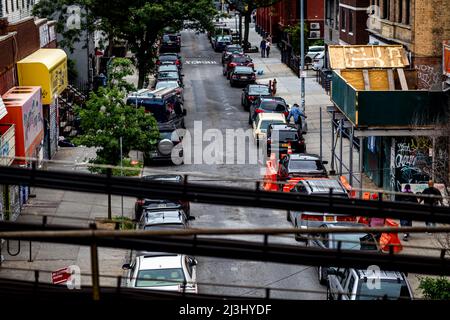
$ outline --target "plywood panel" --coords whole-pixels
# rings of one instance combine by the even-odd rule
[[[379,46],[369,46],[371,45],[363,46],[359,45],[353,46],[340,46],[330,45],[329,50],[330,64],[332,69],[363,68],[403,68],[409,65],[409,61],[402,46],[395,45]]]
[[[389,85],[388,70],[369,70],[369,76],[371,89],[369,90],[382,91],[386,91],[390,90]],[[393,82],[393,78],[392,81],[392,85],[394,86]]]
[[[360,70],[342,70],[341,72],[341,76],[352,86],[357,90],[362,91],[366,90],[365,89],[365,84],[363,74],[364,73]]]

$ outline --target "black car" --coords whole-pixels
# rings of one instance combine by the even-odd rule
[[[271,96],[271,91],[268,85],[262,84],[249,84],[243,90],[243,92],[241,98],[241,103],[245,110],[248,110],[253,101],[257,99],[258,97],[263,96]]]
[[[238,66],[245,66],[249,67],[254,68],[254,65],[252,60],[249,56],[241,54],[232,54],[226,59],[224,64],[223,65],[223,75],[228,77],[226,78],[230,80],[230,75],[234,68]]]
[[[176,127],[172,124],[159,124],[159,129],[160,137],[154,150],[150,151],[146,154],[146,160],[151,161],[161,160],[172,161],[172,163],[178,165],[183,163],[183,157],[182,138],[179,132]]]
[[[217,52],[222,52],[225,48],[227,46],[232,44],[232,37],[229,35],[225,35],[227,36],[218,36],[213,44],[214,50]]]
[[[179,200],[155,199],[142,198],[138,198],[135,204],[135,218],[138,222],[141,218],[141,216],[144,209],[150,210],[175,209],[182,208],[188,217],[190,216],[190,205],[189,201]],[[166,175],[152,175],[144,176],[140,179],[147,181],[152,181],[163,184],[180,184],[184,183],[184,178],[180,175],[172,175],[168,174]]]
[[[180,52],[181,50],[181,35],[177,34],[164,34],[161,39],[160,52]]]
[[[267,131],[267,155],[270,156],[273,151],[278,150],[278,154],[288,154],[289,149],[294,153],[306,153],[306,146],[304,138],[295,126],[287,124],[277,124],[275,125],[270,125]],[[292,158],[295,155],[291,155]]]
[[[233,45],[227,45],[224,50],[222,54],[222,63],[223,65],[225,61],[230,55],[235,54],[244,54],[244,50],[243,49],[240,45],[236,44],[231,44]]]
[[[289,106],[282,97],[257,97],[250,106],[249,119],[249,123],[251,126],[254,120],[255,122],[256,114],[259,113],[267,112],[272,113],[282,113],[287,117],[289,113]]]
[[[321,161],[319,157],[315,155],[303,154],[287,154],[284,158],[280,160],[278,171],[278,176],[283,180],[288,178],[301,177],[327,178],[328,174],[326,169],[323,165],[328,163],[325,161]]]
[[[176,53],[166,53],[164,54],[160,54],[156,62],[156,64],[157,66],[169,64],[173,64],[177,66],[180,69],[182,69],[182,65],[181,56]]]
[[[233,87],[238,84],[241,85],[245,85],[251,83],[255,83],[256,81],[256,74],[252,67],[242,66],[236,66],[230,73],[230,86]]]
[[[312,234],[308,241],[308,245],[327,250],[336,250],[340,241],[340,248],[344,250],[353,250],[368,251],[376,253],[381,251],[378,242],[372,234],[368,233],[359,232],[355,229],[355,233],[334,233]],[[338,223],[324,223],[318,227],[330,230],[337,230],[340,228],[361,228],[366,227],[366,225],[357,223],[342,222]],[[330,266],[318,266],[318,277],[320,284],[324,285],[327,283],[328,277],[327,270],[329,270]]]

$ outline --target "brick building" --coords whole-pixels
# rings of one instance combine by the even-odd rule
[[[283,29],[288,26],[292,26],[299,23],[300,11],[299,0],[283,0],[270,7],[257,9],[256,20],[257,29],[264,33],[271,34],[275,41],[282,38]],[[307,24],[309,31],[309,39],[323,39],[324,9],[324,2],[315,0],[304,0],[305,21]]]
[[[442,44],[444,40],[450,39],[450,1],[446,0],[371,0],[371,4],[378,8],[371,17],[369,28],[369,42],[372,44],[402,44],[410,54],[413,67],[418,70],[419,84],[420,89],[440,88],[442,81]]]
[[[339,38],[341,44],[348,44],[352,45],[367,44],[369,40],[369,34],[367,30],[368,16],[368,8],[370,5],[370,0],[341,0],[339,4],[339,14],[340,18],[337,26],[339,30]]]

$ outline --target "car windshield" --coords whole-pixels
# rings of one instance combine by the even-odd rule
[[[260,105],[260,109],[261,108],[267,111],[273,111],[282,112],[286,111],[287,108],[284,102],[275,100],[263,100]]]
[[[179,78],[179,74],[176,72],[159,72],[158,75],[158,79],[164,78],[177,79]]]
[[[323,165],[322,165],[321,161],[317,160],[291,160],[289,163],[289,169],[295,170],[310,171],[323,171],[324,169]]]
[[[179,139],[179,137],[176,130],[172,131],[160,131],[160,138],[163,139],[168,139],[172,141],[178,141]]]
[[[257,95],[270,94],[270,91],[268,86],[249,86],[249,95]]]
[[[377,250],[377,247],[370,235],[364,234],[333,234],[330,243],[329,248],[337,248],[340,240],[341,242],[341,249],[352,250]]]
[[[295,131],[288,131],[278,130],[274,130],[272,133],[272,139],[274,139],[277,135],[278,133],[278,139],[280,141],[297,141],[299,138],[298,133]],[[293,169],[294,168],[288,167],[291,169]]]
[[[244,67],[239,66],[235,67],[234,73],[242,74],[246,74],[253,73],[253,72],[252,68],[248,67]]]
[[[161,269],[139,270],[136,281],[136,287],[149,287],[170,286],[174,286],[179,284],[185,282],[185,279],[183,271],[181,268],[170,268],[166,269]]]
[[[325,48],[323,47],[309,47],[308,51],[311,52],[320,52],[325,50]]]
[[[175,81],[160,81],[159,83],[158,81],[155,87],[156,91],[157,89],[166,88],[175,88],[179,86],[177,82]]]
[[[274,124],[281,124],[285,123],[283,121],[273,120],[263,120],[262,122],[261,120],[260,129],[262,131],[267,131],[269,125]]]
[[[164,35],[163,37],[163,41],[165,42],[169,42],[171,41],[176,42],[178,39],[178,37],[174,35]]]
[[[390,300],[407,299],[411,299],[409,291],[407,286],[404,281],[391,280],[380,280],[380,285],[378,286],[373,285],[373,281],[370,279],[366,281],[364,280],[360,281],[359,287],[358,287],[356,299],[361,300],[377,300],[386,299]]]
[[[178,67],[175,65],[163,65],[158,68],[158,72],[165,72],[169,71],[178,72]]]
[[[173,55],[162,55],[164,56],[160,56],[159,59],[161,61],[175,61],[179,58],[177,56]]]

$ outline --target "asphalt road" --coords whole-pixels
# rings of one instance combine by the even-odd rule
[[[183,69],[185,89],[185,107],[188,113],[186,120],[186,128],[193,135],[195,125],[197,129],[201,120],[202,132],[207,135],[206,129],[220,130],[208,132],[213,136],[219,132],[223,134],[223,145],[226,145],[226,129],[249,129],[248,120],[248,113],[244,111],[240,103],[242,89],[231,88],[226,78],[222,76],[221,53],[215,53],[212,49],[205,33],[196,36],[195,32],[186,31],[182,33],[182,55],[184,64]],[[257,286],[312,291],[325,291],[325,287],[320,286],[317,279],[317,270],[312,267],[257,262],[251,261],[220,259],[205,257],[197,257],[199,264],[197,268],[198,282],[211,283],[216,285],[201,285],[198,290],[203,293],[236,295],[243,296],[263,296],[265,291],[223,287],[217,284]],[[290,227],[285,212],[255,208],[225,207],[191,203],[191,214],[197,218],[191,226],[202,228],[244,228],[269,227]],[[194,163],[194,151],[191,155],[191,160],[180,166],[176,166],[166,163],[161,163],[155,166],[145,168],[144,174],[152,174],[152,170],[167,172],[191,172],[237,178],[261,178],[261,170],[263,162],[238,164],[236,159],[238,154],[255,152],[255,142],[251,139],[246,150],[240,148],[217,150],[217,159],[222,159],[224,163]],[[289,299],[325,299],[325,293],[271,291],[271,297]],[[202,180],[211,184],[232,185],[252,188],[254,183],[222,181],[216,178],[192,177],[189,181]],[[275,238],[271,241],[299,245],[304,245],[295,241],[291,235],[281,238]],[[208,150],[209,141],[202,143],[193,138],[196,142],[192,144],[198,150]],[[262,241],[262,236],[245,237],[246,240]],[[236,156],[234,163],[226,163],[226,157]]]

